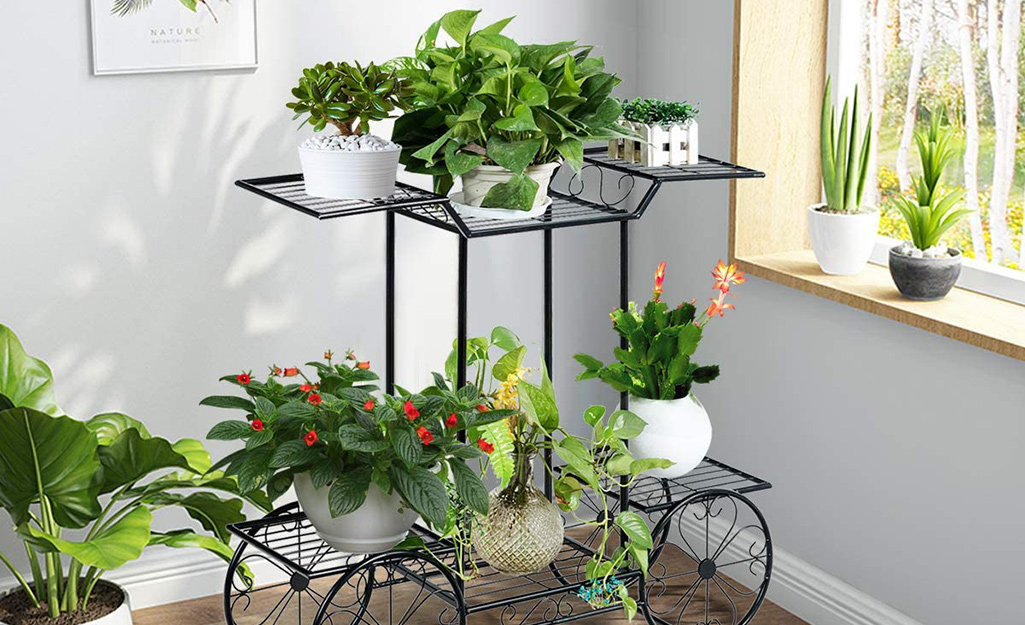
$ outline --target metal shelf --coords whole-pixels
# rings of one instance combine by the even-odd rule
[[[671,479],[663,479],[651,477],[642,477],[629,488],[629,502],[632,507],[644,513],[662,512],[672,508],[685,499],[697,493],[708,490],[721,489],[744,494],[770,489],[771,483],[711,458],[706,457],[697,467],[682,477]],[[613,489],[609,494],[618,499],[620,494]]]
[[[698,164],[690,165],[648,167],[618,159],[607,157],[607,148],[590,148],[585,151],[584,161],[589,163],[619,172],[654,181],[668,182],[673,181],[691,181],[751,178],[764,178],[765,174],[759,171],[724,161],[700,155]]]
[[[238,180],[236,185],[292,209],[322,220],[404,208],[435,205],[439,203],[447,204],[447,198],[400,182],[396,184],[396,191],[391,197],[368,199],[333,199],[309,196],[305,192],[303,174],[291,174],[279,176]]]

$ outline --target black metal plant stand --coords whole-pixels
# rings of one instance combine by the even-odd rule
[[[228,625],[275,625],[283,618],[301,625],[411,625],[415,623],[464,624],[470,615],[488,612],[503,625],[567,622],[588,616],[622,610],[617,604],[593,610],[574,596],[586,579],[584,567],[594,554],[596,534],[576,536],[569,528],[563,549],[548,569],[532,575],[511,576],[498,573],[481,560],[479,575],[466,583],[452,573],[456,555],[454,546],[423,527],[414,528],[429,547],[426,551],[392,551],[365,556],[338,553],[319,538],[297,504],[289,504],[260,519],[229,526],[241,542],[228,570],[223,596]],[[749,623],[765,597],[772,568],[772,545],[765,519],[745,494],[770,488],[770,483],[709,458],[685,477],[669,480],[646,478],[614,495],[623,509],[631,508],[649,519],[654,539],[646,575],[634,569],[617,575],[635,597],[649,625]],[[458,235],[457,320],[458,386],[466,384],[468,247],[469,239],[535,231],[543,231],[543,349],[546,362],[553,362],[552,230],[559,228],[617,222],[620,230],[620,306],[628,305],[629,222],[643,216],[661,185],[669,182],[763,177],[764,173],[702,156],[698,164],[673,167],[644,167],[607,157],[603,148],[586,151],[584,171],[568,178],[561,191],[549,191],[554,202],[544,215],[520,222],[462,216],[441,196],[401,183],[392,197],[372,200],[335,200],[306,196],[301,174],[238,181],[236,185],[321,220],[384,211],[386,221],[386,391],[393,392],[395,380],[395,215],[400,215]],[[249,582],[250,567],[273,571],[281,582],[264,585]],[[552,477],[545,472],[545,493],[552,497]]]

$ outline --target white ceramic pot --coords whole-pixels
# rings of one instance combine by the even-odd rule
[[[512,171],[502,167],[490,165],[481,165],[461,176],[463,189],[462,194],[463,202],[469,206],[480,207],[487,193],[495,186],[509,181],[514,175]],[[536,208],[546,203],[548,199],[548,190],[552,177],[561,165],[559,162],[527,167],[524,173],[538,183],[539,188],[532,207]]]
[[[394,192],[401,149],[350,152],[335,150],[319,150],[299,147],[299,152],[307,195],[335,199],[366,199],[392,196]]]
[[[863,209],[867,212],[855,214],[833,213],[822,212],[816,209],[824,207],[824,203],[808,206],[808,227],[815,256],[822,270],[827,274],[840,275],[855,275],[863,270],[874,248],[879,226],[880,212],[877,208]]]
[[[315,489],[307,472],[294,476],[294,487],[301,507],[322,539],[337,550],[348,553],[363,554],[384,551],[402,541],[418,518],[418,514],[404,505],[400,496],[395,492],[388,496],[375,485],[371,484],[364,505],[352,513],[332,518],[328,503],[328,487]]]
[[[711,442],[712,430],[708,414],[699,400],[692,393],[682,399],[668,400],[654,400],[634,397],[630,398],[629,409],[647,423],[644,431],[629,442],[631,454],[638,458],[663,458],[674,462],[674,466],[664,469],[654,469],[644,473],[658,478],[678,478],[696,468],[706,455]]]
[[[113,611],[105,615],[93,620],[84,622],[80,625],[132,625],[131,607],[128,593],[118,585],[102,579],[97,584],[97,588],[101,584],[106,584],[114,587],[122,593],[123,600],[120,606]],[[3,593],[4,595],[21,590],[21,586],[17,586]],[[4,621],[0,621],[0,625],[7,625]]]

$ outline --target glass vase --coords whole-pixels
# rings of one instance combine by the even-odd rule
[[[511,574],[527,574],[541,571],[554,560],[562,547],[564,533],[563,520],[558,507],[533,485],[533,463],[536,453],[513,453],[515,471],[507,486],[494,489],[491,493],[489,512],[486,518],[480,517],[474,525],[472,540],[474,548],[485,561],[498,571]]]

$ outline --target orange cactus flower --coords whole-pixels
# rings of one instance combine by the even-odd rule
[[[663,260],[657,267],[655,274],[655,285],[653,289],[654,296],[654,300],[659,300],[663,290],[663,286],[665,275],[666,264]]]
[[[736,263],[727,265],[720,259],[711,273],[714,279],[714,283],[713,288],[725,294],[729,292],[731,285],[738,285],[743,284],[746,280],[745,275],[743,271],[739,271]]]
[[[317,434],[314,430],[310,430],[304,435],[303,439],[307,445],[309,447],[313,446],[318,440]]]
[[[721,296],[718,298],[710,298],[710,304],[705,314],[710,318],[716,316],[724,317],[726,310],[730,310],[735,308],[732,303],[724,302],[723,297]]]
[[[368,370],[370,367],[370,362],[368,361],[361,361],[356,364],[356,368],[358,368],[364,370]]]

